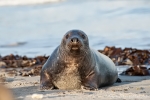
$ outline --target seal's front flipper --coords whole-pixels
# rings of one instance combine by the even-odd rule
[[[98,90],[98,86],[99,87],[97,83],[97,78],[94,72],[93,71],[88,75],[87,76],[83,81],[82,79],[83,85],[83,89],[90,90]]]
[[[117,78],[116,83],[121,83],[123,81],[119,78]]]
[[[54,89],[54,86],[51,80],[49,75],[45,72],[41,72],[40,83],[40,89],[43,90]]]
[[[54,86],[50,85],[47,83],[43,83],[41,84],[40,85],[40,89],[42,90],[46,90],[50,89],[50,90],[54,89]]]
[[[94,91],[98,90],[98,88],[91,86],[83,86],[82,89],[90,90],[94,90]]]

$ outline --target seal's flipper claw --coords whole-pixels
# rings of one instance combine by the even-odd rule
[[[40,88],[40,90],[51,90],[55,87],[53,86],[51,86],[41,85]]]
[[[96,91],[99,89],[93,87],[83,86],[83,89],[87,90]]]
[[[119,78],[117,78],[116,83],[121,83],[123,81]]]

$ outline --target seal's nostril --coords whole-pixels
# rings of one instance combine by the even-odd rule
[[[71,39],[71,43],[72,42],[75,40]]]
[[[72,37],[71,42],[79,42],[79,39],[77,38],[73,38]]]
[[[79,42],[79,41],[78,37],[76,41]]]

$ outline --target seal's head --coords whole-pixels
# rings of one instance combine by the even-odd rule
[[[70,54],[75,55],[79,55],[85,52],[86,52],[86,51],[89,47],[88,37],[87,36],[83,31],[79,30],[71,30],[67,32],[64,36],[62,40],[61,46],[63,46],[63,47],[66,51],[67,52]]]

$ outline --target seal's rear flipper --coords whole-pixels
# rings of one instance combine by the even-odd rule
[[[117,78],[116,83],[121,83],[123,81],[119,78]]]

